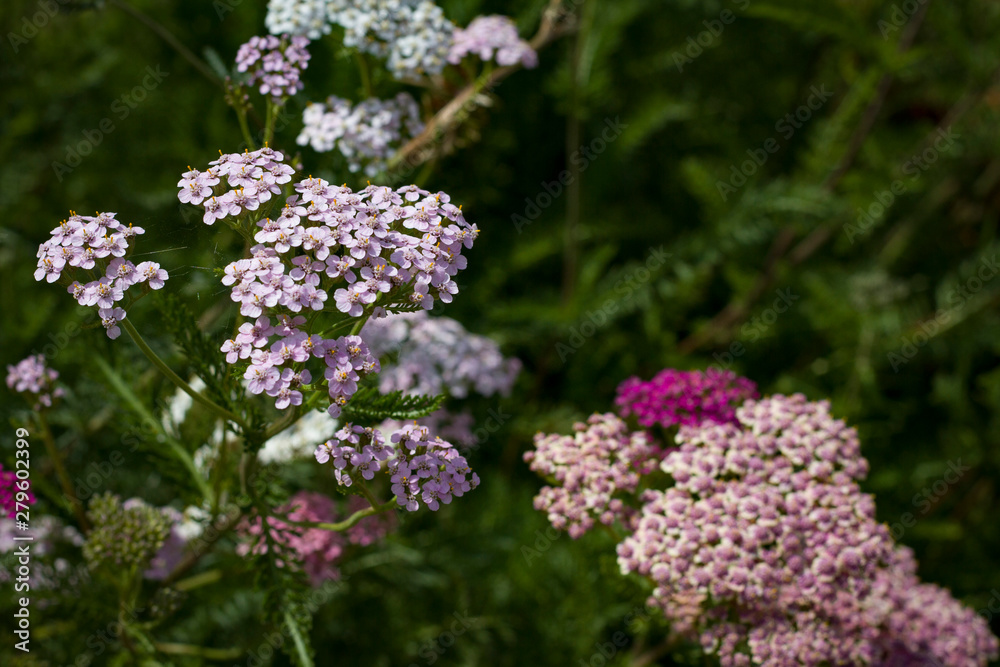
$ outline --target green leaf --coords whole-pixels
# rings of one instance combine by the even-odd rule
[[[436,396],[414,395],[405,395],[401,390],[381,395],[375,386],[369,385],[361,388],[343,409],[342,420],[351,421],[379,422],[387,419],[406,420],[418,419],[434,412],[440,408],[446,398],[445,393]]]

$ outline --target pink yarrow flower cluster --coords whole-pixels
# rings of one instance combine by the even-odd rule
[[[17,492],[26,492],[26,501],[21,505],[33,505],[37,500],[30,489],[30,480],[18,480],[15,470],[5,471],[0,464],[0,516],[12,519],[16,518],[17,506]]]
[[[471,246],[479,230],[466,222],[460,208],[450,203],[446,193],[431,194],[412,185],[398,190],[371,185],[360,193],[311,177],[293,185],[298,194],[289,196],[279,218],[259,220],[251,257],[230,263],[221,282],[232,288],[231,298],[240,305],[241,315],[258,319],[255,324],[244,323],[239,334],[221,347],[231,364],[250,358],[251,365],[245,374],[251,392],[277,396],[280,409],[303,402],[299,386],[311,383],[314,374],[304,366],[312,359],[323,359],[331,403],[329,411],[335,418],[357,389],[357,383],[363,376],[380,371],[379,363],[360,337],[326,338],[306,331],[304,312],[328,311],[352,318],[370,315],[377,317],[394,308],[432,308],[436,299],[448,303],[459,290],[453,278],[467,264],[461,250]]]
[[[477,55],[482,61],[489,61],[495,58],[498,65],[507,66],[519,63],[526,68],[535,68],[538,63],[537,54],[527,41],[520,39],[516,26],[510,18],[502,15],[479,16],[464,29],[459,28],[455,30],[453,41],[448,57],[449,63],[458,64],[468,54]]]
[[[431,437],[427,428],[416,425],[408,425],[393,433],[387,443],[381,432],[377,429],[348,424],[339,431],[334,438],[320,445],[315,452],[316,460],[322,464],[332,461],[338,483],[350,487],[355,479],[372,480],[376,473],[383,472],[390,477],[391,488],[398,504],[410,511],[417,511],[421,502],[433,511],[438,510],[441,504],[449,504],[453,497],[460,497],[479,485],[479,476],[469,468],[467,460],[449,443],[437,437]]]
[[[157,262],[142,262],[135,266],[129,259],[131,238],[144,233],[143,228],[123,225],[115,217],[116,213],[104,212],[92,217],[73,214],[51,232],[51,238],[40,245],[37,256],[39,260],[34,279],[51,283],[64,278],[69,281],[68,290],[82,306],[95,306],[110,339],[116,339],[120,334],[119,323],[126,318],[126,310],[115,305],[123,299],[131,286],[143,285],[143,296],[150,290],[161,289],[169,275]],[[74,275],[83,275],[81,271],[104,276],[84,283],[72,279]]]
[[[310,42],[307,37],[299,35],[294,36],[286,35],[279,37],[272,35],[253,37],[239,48],[236,58],[237,71],[248,74],[248,85],[257,86],[261,95],[270,95],[276,104],[282,104],[286,98],[302,90],[301,72],[306,69],[310,56],[306,48]]]
[[[281,193],[281,185],[291,181],[295,169],[283,163],[284,155],[265,146],[253,152],[221,154],[219,158],[209,163],[209,169],[202,171],[189,167],[176,185],[179,189],[178,198],[181,202],[200,206],[204,210],[203,223],[210,225],[221,219],[236,219],[245,214],[252,214],[273,197]]]
[[[53,369],[46,367],[44,355],[31,355],[14,365],[8,365],[6,383],[9,388],[19,393],[31,395],[34,409],[38,410],[42,407],[51,407],[54,399],[64,395],[64,390],[60,387],[55,386],[55,380],[59,377],[59,373]]]
[[[629,433],[627,425],[612,413],[592,415],[585,423],[579,422],[574,425],[574,436],[535,434],[535,450],[524,453],[524,459],[534,471],[559,485],[543,487],[533,503],[537,510],[546,512],[549,520],[556,529],[566,530],[574,540],[585,534],[597,521],[609,526],[617,522],[629,525],[636,511],[624,501],[638,489],[641,474],[655,468],[655,447],[645,432]]]
[[[717,655],[722,665],[773,665],[883,664],[889,652],[901,650],[915,658],[932,649],[926,638],[943,617],[965,622],[946,628],[955,641],[938,644],[937,658],[950,665],[979,665],[997,646],[983,622],[950,598],[937,600],[938,606],[921,610],[906,603],[910,594],[900,591],[887,595],[890,580],[899,585],[895,548],[886,526],[876,521],[874,500],[857,486],[868,470],[855,431],[830,415],[827,402],[814,403],[799,395],[748,401],[736,411],[737,425],[706,422],[680,428],[677,448],[666,455],[660,467],[675,483],[665,490],[648,490],[641,493],[642,509],[634,532],[617,547],[621,572],[645,575],[655,584],[649,604],[660,607],[677,631],[699,639],[706,652]],[[904,610],[909,616],[906,622],[892,619]]]
[[[268,527],[274,539],[284,548],[292,552],[301,563],[313,586],[320,586],[324,581],[340,578],[340,571],[336,564],[350,545],[367,546],[381,540],[394,525],[396,517],[390,513],[365,518],[343,533],[316,528],[302,528],[276,518],[267,518]],[[276,509],[276,513],[286,515],[291,522],[335,522],[341,518],[335,501],[319,493],[300,491],[286,504]],[[240,532],[252,539],[239,545],[237,550],[240,555],[268,553],[268,544],[262,537],[264,528],[260,516],[240,525]],[[353,495],[349,500],[347,510],[348,515],[368,506],[365,500]],[[279,559],[279,565],[284,566],[284,562]]]
[[[756,385],[748,379],[736,376],[733,372],[710,369],[706,372],[665,369],[648,381],[643,381],[637,377],[628,378],[618,387],[615,404],[622,417],[635,416],[641,426],[648,427],[656,425],[667,428],[677,425],[693,425],[705,422],[716,423],[735,423],[735,410],[744,400],[757,397]]]

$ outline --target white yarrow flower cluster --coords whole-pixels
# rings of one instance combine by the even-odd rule
[[[363,169],[370,178],[385,169],[386,161],[404,142],[420,133],[424,126],[420,119],[418,105],[410,94],[400,93],[393,98],[386,100],[371,98],[353,106],[349,101],[332,95],[325,104],[310,104],[303,113],[304,128],[296,140],[299,145],[309,145],[318,152],[326,152],[336,149],[344,155],[352,172]]]

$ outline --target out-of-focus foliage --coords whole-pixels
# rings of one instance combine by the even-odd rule
[[[518,73],[497,87],[495,103],[465,124],[458,153],[439,159],[420,185],[448,191],[483,231],[462,277],[462,296],[447,310],[471,331],[492,336],[526,364],[513,397],[474,403],[476,419],[501,423],[471,455],[483,487],[443,512],[406,519],[387,543],[348,565],[312,624],[312,643],[322,664],[411,665],[565,665],[588,661],[619,630],[630,637],[611,664],[690,664],[688,653],[656,654],[666,629],[657,621],[625,621],[646,596],[640,585],[617,574],[610,537],[554,538],[530,502],[538,483],[520,459],[536,430],[565,431],[573,420],[610,408],[615,385],[632,374],[649,377],[662,368],[728,367],[757,381],[764,393],[799,391],[832,401],[834,413],[859,427],[880,515],[918,555],[922,579],[944,585],[976,610],[1000,598],[1000,315],[998,215],[1000,211],[1000,4],[986,0],[894,4],[867,0],[582,1],[578,32],[542,50],[539,69]],[[182,171],[241,145],[238,127],[217,86],[115,2],[5,0],[0,7],[0,253],[3,362],[12,363],[48,344],[70,394],[52,420],[74,478],[120,449],[127,459],[101,487],[165,505],[175,472],[157,457],[157,440],[112,392],[94,357],[109,358],[138,393],[160,402],[172,394],[128,340],[108,341],[100,330],[66,335],[84,316],[63,294],[32,280],[36,246],[69,210],[111,210],[148,230],[142,247],[168,249],[155,258],[172,273],[169,288],[198,313],[222,288],[206,265],[232,256],[232,239],[178,208],[174,185]],[[240,43],[263,31],[264,1],[132,0],[205,61],[230,63]],[[160,640],[256,650],[269,629],[258,622],[262,598],[208,585],[186,594],[164,624]],[[119,612],[94,589],[93,598],[33,600],[36,655],[67,665]],[[329,40],[313,46],[305,98],[360,95],[354,60]],[[506,12],[530,35],[544,6],[540,0],[503,2],[440,2],[460,25],[482,13]],[[134,315],[165,355],[172,350],[153,303],[143,303]],[[345,178],[342,166],[305,148],[303,158],[317,175]],[[301,123],[297,98],[276,143],[291,148]],[[11,39],[39,12],[45,23],[25,42]],[[248,568],[231,556],[213,556],[202,567]],[[950,463],[970,468],[953,484],[944,482]],[[36,508],[70,519],[68,510],[51,504]],[[556,184],[565,169],[578,180],[570,188]],[[10,426],[0,460],[12,462]],[[42,465],[33,472],[40,485],[52,472]],[[74,168],[80,143],[93,145]],[[859,210],[884,212],[859,223]],[[18,406],[4,399],[6,423]],[[736,313],[717,327],[719,312]],[[0,655],[12,655],[8,634]],[[207,326],[226,313],[208,313]]]

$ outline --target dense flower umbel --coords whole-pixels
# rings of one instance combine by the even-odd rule
[[[29,395],[36,411],[42,407],[50,407],[55,399],[64,395],[64,390],[60,387],[55,386],[55,380],[60,376],[58,372],[45,366],[45,357],[40,354],[27,357],[15,365],[8,365],[6,381],[7,386],[17,392]]]
[[[270,95],[276,104],[282,104],[286,98],[302,90],[301,73],[307,66],[310,56],[306,48],[310,39],[300,35],[285,35],[280,38],[272,35],[253,37],[239,48],[236,58],[237,71],[247,73],[249,86],[257,86],[261,95]]]
[[[535,508],[546,513],[554,528],[567,530],[574,539],[579,538],[598,521],[608,526],[618,522],[628,525],[632,522],[635,510],[626,505],[622,498],[634,494],[638,487],[641,474],[655,468],[655,448],[646,433],[629,433],[626,424],[612,413],[592,415],[586,423],[575,423],[573,436],[535,434],[535,451],[526,452],[524,458],[532,470],[560,485],[543,487],[535,501]]]
[[[449,63],[458,64],[467,54],[473,54],[485,62],[495,58],[497,64],[505,66],[519,63],[526,68],[535,68],[538,63],[537,54],[526,41],[520,39],[516,26],[510,18],[500,15],[478,16],[464,29],[456,29],[448,57]]]
[[[135,265],[127,259],[130,253],[130,240],[145,232],[141,227],[125,226],[115,219],[115,213],[105,212],[92,217],[73,214],[51,232],[51,238],[40,245],[37,255],[39,259],[34,279],[52,282],[65,278],[69,291],[81,306],[97,306],[100,317],[109,337],[115,339],[121,334],[118,325],[126,316],[126,310],[114,305],[123,300],[130,287],[142,284],[144,295],[151,289],[161,289],[169,276],[156,262],[145,262]],[[74,275],[94,277],[95,273],[104,277],[81,284]]]
[[[675,481],[666,491],[646,490],[640,496],[643,506],[633,534],[617,547],[621,571],[648,576],[656,585],[649,603],[660,607],[678,631],[699,637],[706,651],[718,655],[723,665],[755,664],[772,666],[881,664],[889,650],[934,649],[926,640],[933,627],[931,619],[917,620],[910,596],[934,598],[933,590],[888,593],[890,588],[904,582],[888,529],[875,521],[873,498],[861,492],[857,483],[868,471],[854,430],[830,416],[828,403],[810,403],[801,395],[748,401],[735,412],[738,425],[706,423],[680,427],[677,449],[668,452],[660,467]],[[937,644],[950,665],[978,665],[991,644],[985,624],[937,597],[944,618],[970,623],[965,627],[949,625],[946,635],[960,638],[952,645]],[[905,637],[916,624],[926,626],[919,639]],[[894,617],[909,613],[908,623]]]
[[[455,26],[445,18],[442,10],[429,0],[330,0],[327,6],[329,20],[345,29],[344,45],[387,59],[387,67],[395,78],[405,81],[418,81],[428,76],[438,75],[446,64]]]
[[[397,390],[433,395],[445,392],[462,399],[472,392],[485,396],[509,393],[521,367],[520,360],[504,358],[497,344],[488,338],[469,333],[459,322],[447,317],[430,317],[424,310],[414,313],[402,313],[367,322],[360,334],[377,357],[391,355],[392,361],[383,366],[380,376],[380,391],[386,393]]]
[[[279,519],[267,518],[268,526],[274,539],[295,553],[312,584],[318,586],[327,580],[340,578],[340,571],[336,564],[348,545],[367,546],[383,538],[395,523],[395,516],[389,513],[364,518],[345,532],[336,532],[317,528],[297,527]],[[328,497],[318,493],[300,491],[285,505],[276,509],[276,513],[288,516],[289,521],[330,523],[340,520],[335,502]],[[241,555],[266,553],[268,549],[266,540],[262,539],[263,531],[262,521],[259,516],[240,525],[240,531],[252,539],[243,543],[237,549]],[[368,506],[365,500],[357,496],[353,496],[349,499],[347,511],[348,515]]]
[[[432,194],[411,185],[397,190],[372,185],[360,192],[310,177],[293,185],[297,193],[289,197],[278,219],[260,218],[250,257],[227,265],[222,283],[232,287],[231,298],[240,304],[240,313],[257,321],[244,323],[236,337],[221,346],[229,363],[251,360],[245,376],[251,393],[275,396],[278,409],[303,403],[300,389],[322,375],[328,383],[331,415],[336,417],[356,390],[361,377],[379,371],[379,363],[359,336],[327,338],[308,329],[303,313],[327,310],[351,317],[384,315],[387,308],[432,308],[435,299],[448,303],[459,290],[453,278],[467,264],[461,250],[471,247],[479,229],[467,223],[459,207],[452,205],[445,193]],[[241,156],[250,165],[265,155],[280,160],[280,154],[264,149]],[[189,171],[185,178],[200,178]],[[229,165],[233,156],[222,156]],[[272,161],[271,171],[280,163]]]
[[[105,493],[94,498],[90,503],[87,515],[94,527],[83,547],[84,556],[92,569],[104,565],[114,568],[146,568],[155,554],[159,551],[170,533],[173,522],[168,514],[160,509],[150,506],[140,499],[134,498],[122,503],[120,497]]]
[[[327,0],[269,0],[265,24],[271,34],[276,35],[302,35],[311,40],[317,40],[332,30],[327,15]]]
[[[338,483],[349,487],[358,477],[371,481],[376,473],[383,472],[390,476],[391,488],[400,506],[404,506],[410,511],[416,511],[422,502],[432,511],[439,509],[440,504],[449,504],[453,497],[460,497],[480,484],[478,475],[471,471],[465,458],[449,443],[437,437],[431,437],[427,429],[414,424],[405,426],[391,435],[387,443],[380,430],[347,424],[333,438],[316,448],[315,456],[319,463],[332,462]]]
[[[744,400],[757,397],[756,385],[746,378],[738,377],[730,371],[719,371],[711,368],[707,372],[664,369],[647,383],[634,376],[626,380],[618,387],[615,403],[622,417],[634,415],[643,427],[657,425],[667,428],[676,425],[696,425],[703,422],[718,423],[735,423],[735,410]]]
[[[385,169],[387,160],[409,139],[420,133],[424,128],[416,101],[408,93],[399,93],[396,97],[386,100],[371,98],[353,106],[348,100],[333,96],[329,97],[325,104],[309,104],[303,114],[304,127],[297,139],[298,145],[311,145],[317,152],[327,152],[336,149],[346,157],[350,171],[355,172],[363,167],[366,175],[373,176]]]
[[[28,498],[21,505],[30,505],[36,503],[36,497],[31,493],[28,480],[18,480],[14,470],[8,471],[4,471],[2,465],[0,465],[0,517],[6,517],[14,520],[17,509],[17,498],[16,494],[21,490],[18,486],[19,481],[26,486],[25,492]]]
[[[178,198],[181,202],[201,206],[204,210],[203,222],[211,226],[217,220],[228,218],[233,219],[256,211],[273,197],[281,193],[281,185],[291,181],[294,169],[283,163],[284,157],[280,152],[265,147],[252,152],[224,154],[210,163],[209,169],[202,171],[190,168],[176,185],[179,189]]]

